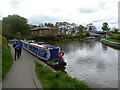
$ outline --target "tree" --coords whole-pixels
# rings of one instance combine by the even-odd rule
[[[118,30],[117,28],[113,30],[115,31],[113,32],[118,33],[119,29]]]
[[[90,32],[88,30],[85,35],[87,37],[89,37],[90,36]]]
[[[68,30],[68,26],[70,24],[67,22],[62,22],[62,24],[64,27],[64,32],[66,35],[66,31]]]
[[[26,23],[28,22],[27,19],[18,15],[9,15],[8,17],[4,17],[2,23],[3,21],[3,26],[2,24],[3,28],[3,35],[6,36],[9,34],[10,37],[14,37],[15,38],[20,37],[18,36],[24,37],[29,34],[29,25]],[[7,28],[6,26],[7,24]],[[7,32],[9,33],[6,33]]]
[[[70,26],[69,27],[70,23],[66,22],[56,22],[55,26],[56,26],[61,29],[60,33],[61,32],[62,34],[62,29],[63,31],[64,29],[64,33],[65,35],[67,31]]]
[[[109,31],[110,29],[107,22],[104,22],[102,28],[103,31]]]
[[[80,25],[77,27],[80,33],[81,31],[82,33],[85,31],[85,27],[82,25]]]
[[[70,26],[68,27],[71,27],[71,32],[72,34],[75,33],[76,28],[77,30],[77,25],[74,23],[69,24]]]
[[[9,38],[13,38],[15,36],[13,35],[12,34],[12,30],[10,24],[7,24],[3,22],[2,25],[3,30],[2,33],[3,36]]]
[[[118,33],[119,29],[116,28],[114,31],[116,33]]]
[[[119,29],[118,29],[115,27],[113,27],[112,30],[114,33],[118,33]]]
[[[86,25],[86,30],[89,31],[95,31],[97,28],[92,24],[94,23],[90,23]]]
[[[79,32],[77,36],[80,38],[84,38],[84,34],[81,32]]]
[[[45,26],[49,27],[53,27],[55,25],[51,23],[45,23]]]

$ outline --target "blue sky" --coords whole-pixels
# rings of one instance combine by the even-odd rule
[[[108,22],[108,23],[111,28],[116,27],[118,28],[118,4],[119,0],[3,0],[1,4],[0,2],[0,16],[2,20],[2,17],[7,17],[8,15],[17,14],[24,17],[28,19],[28,23],[30,24],[34,24],[38,25],[42,23],[49,22],[53,23],[58,22],[66,21],[71,23],[75,23],[78,25],[82,24],[82,25],[86,26],[86,24],[92,23],[96,26],[98,30],[101,30],[102,23],[104,22]]]

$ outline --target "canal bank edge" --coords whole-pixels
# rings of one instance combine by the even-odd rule
[[[117,42],[113,43],[110,41],[103,39],[105,40],[101,40],[101,44],[102,43],[115,48],[119,48],[120,50],[120,44],[115,43]]]
[[[42,83],[44,89],[45,88],[79,88],[87,90],[91,90],[88,85],[75,79],[76,78],[72,78],[66,74],[61,71],[54,72],[42,64],[38,63],[40,62],[34,61],[35,65],[35,68],[36,74],[41,83]]]

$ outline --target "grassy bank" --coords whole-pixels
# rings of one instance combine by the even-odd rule
[[[10,51],[10,46],[9,48],[8,43],[6,39],[6,38],[2,37],[2,79],[3,81],[5,77],[9,71],[13,63],[13,59]]]
[[[102,42],[108,43],[108,44],[120,46],[120,44],[109,42],[111,41],[102,40]]]
[[[102,40],[102,42],[103,42],[110,45],[111,46],[116,47],[120,47],[120,34],[112,34],[112,36],[108,38],[105,39],[107,40]]]
[[[0,83],[2,80],[2,36],[0,34]]]
[[[84,88],[81,90],[90,90],[88,86],[82,82],[77,81],[77,80],[70,77],[66,74],[60,71],[56,72],[54,72],[42,65],[35,61],[35,66],[36,66],[35,70],[38,78],[41,82],[44,88]]]
[[[120,43],[120,40],[117,40],[108,38],[106,39],[114,42]]]

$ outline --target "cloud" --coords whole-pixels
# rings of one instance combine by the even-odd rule
[[[104,20],[101,19],[96,20],[92,21],[93,23],[102,22]]]
[[[93,13],[98,11],[98,9],[94,8],[80,8],[77,10],[81,13]]]
[[[32,24],[36,24],[37,25],[43,23],[52,23],[65,21],[69,21],[69,18],[64,18],[60,17],[62,18],[58,17],[52,16],[47,15],[49,16],[45,15],[34,15],[36,16],[31,16],[29,19],[29,23]]]
[[[110,22],[110,24],[117,24],[119,22],[115,21],[111,21],[113,22]]]
[[[21,4],[25,1],[23,0],[9,0],[9,2],[12,8],[19,8],[20,4]]]
[[[120,0],[3,0],[1,5],[0,6],[1,11],[0,16],[5,17],[9,15],[16,14],[17,14],[26,18],[27,18],[30,24],[36,24],[48,22],[54,23],[60,21],[66,21],[71,23],[73,22],[79,25],[80,24],[85,25],[89,23],[92,23],[96,25],[96,27],[100,27],[101,26],[103,22],[107,22],[111,25],[117,27],[118,14],[117,8],[118,10],[118,1]],[[120,14],[119,16],[119,23],[120,21]]]
[[[98,4],[98,5],[101,9],[105,9],[105,5],[108,4],[104,1],[100,1]]]
[[[120,30],[120,2],[119,0],[118,7],[118,26]]]
[[[118,7],[118,21],[120,24],[120,2],[119,0]]]
[[[62,11],[58,8],[52,8],[51,11],[52,9],[53,13],[57,13]]]

